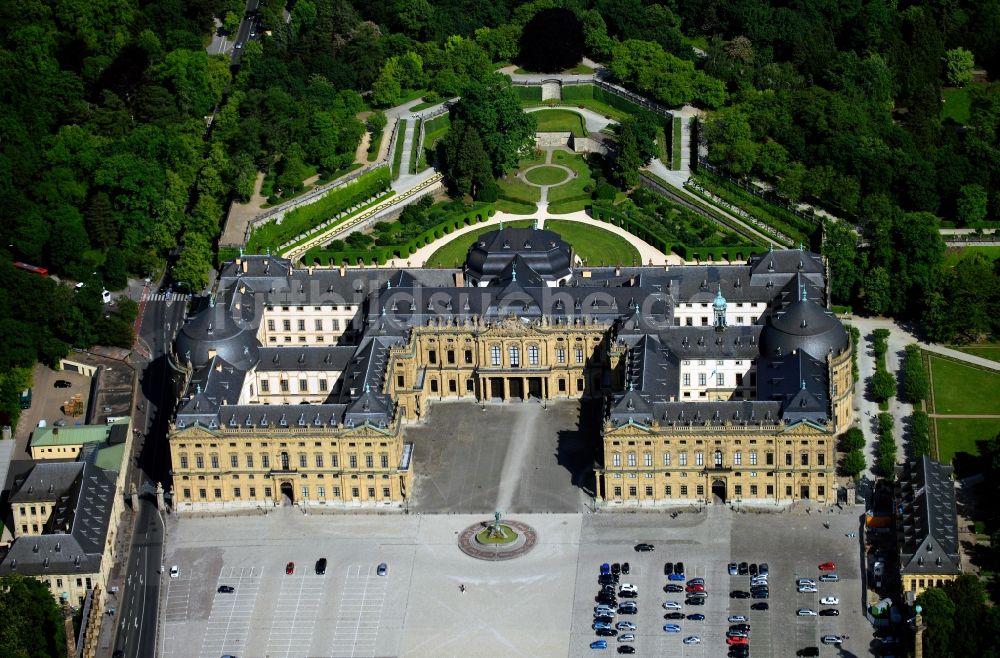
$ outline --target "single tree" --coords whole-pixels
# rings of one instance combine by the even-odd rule
[[[861,450],[852,450],[844,456],[841,466],[841,471],[844,476],[850,477],[855,479],[866,469],[866,464],[864,456]]]

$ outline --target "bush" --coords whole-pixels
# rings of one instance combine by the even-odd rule
[[[872,393],[875,400],[880,403],[885,402],[895,395],[897,386],[896,378],[887,371],[878,367],[873,377],[872,386]]]
[[[888,329],[877,329],[873,331],[873,348],[876,359],[881,359],[887,353],[888,347],[888,337],[890,333]]]
[[[613,201],[617,193],[617,191],[615,187],[605,181],[601,181],[596,187],[594,195],[596,200],[601,201]]]
[[[914,412],[911,421],[911,428],[910,441],[912,456],[917,457],[930,454],[930,445],[929,418],[927,413],[918,410]]]
[[[847,325],[848,332],[850,333],[852,345],[852,377],[855,384],[859,379],[859,369],[857,359],[857,354],[858,346],[861,340],[860,334],[860,330],[856,327],[852,325]]]
[[[887,413],[880,413],[878,416],[878,431],[881,436],[891,435],[891,433],[894,427],[894,420],[891,414]]]
[[[912,404],[918,404],[927,398],[929,385],[928,377],[920,349],[917,345],[908,345],[906,349],[904,375],[903,389],[906,400]]]
[[[841,471],[842,475],[856,479],[861,472],[865,470],[866,464],[863,453],[860,449],[856,449],[847,453],[841,463]]]
[[[865,447],[866,443],[862,430],[856,427],[850,427],[841,437],[841,451],[847,453],[857,450],[861,450]]]

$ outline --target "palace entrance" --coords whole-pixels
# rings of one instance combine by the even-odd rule
[[[293,487],[290,482],[282,482],[280,485],[280,491],[282,499],[282,505],[290,505],[294,504],[294,496]]]
[[[726,482],[722,479],[713,481],[711,489],[714,503],[726,503]]]
[[[504,382],[503,378],[494,377],[489,379],[490,391],[490,398],[502,400],[504,399]]]
[[[542,399],[543,396],[542,391],[543,386],[541,377],[532,377],[528,379],[528,397],[538,399]]]
[[[508,379],[508,383],[510,394],[510,399],[523,400],[525,396],[524,393],[523,380],[520,378],[513,377]]]

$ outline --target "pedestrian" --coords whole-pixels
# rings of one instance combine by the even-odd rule
[[[459,588],[461,593],[465,594],[466,588],[464,584],[460,584]]]

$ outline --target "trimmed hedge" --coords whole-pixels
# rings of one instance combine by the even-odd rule
[[[539,86],[514,85],[513,87],[519,99],[523,101],[542,101],[542,88]]]
[[[302,260],[307,264],[316,263],[323,265],[337,266],[345,261],[352,265],[360,263],[367,265],[382,264],[395,257],[404,258],[414,253],[420,248],[464,226],[483,222],[495,213],[495,207],[491,204],[482,204],[477,207],[454,214],[424,231],[405,243],[393,245],[374,246],[367,250],[350,249],[332,250],[320,247],[309,250]]]
[[[929,379],[919,347],[915,343],[905,347],[905,359],[903,388],[906,399],[912,404],[918,405],[928,397]]]
[[[561,90],[561,97],[563,101],[594,99],[594,85],[590,84],[577,84],[575,85],[564,85]]]
[[[341,187],[331,190],[315,202],[294,209],[285,213],[281,223],[269,222],[255,228],[252,232],[247,246],[250,253],[258,253],[268,247],[275,251],[281,245],[312,230],[324,222],[347,210],[381,194],[390,187],[389,170],[383,166],[361,175],[355,180]]]

